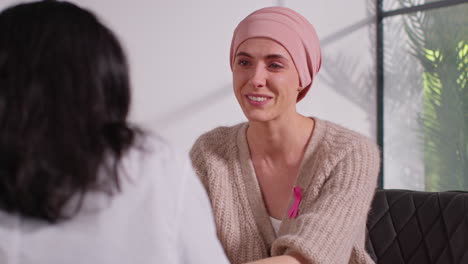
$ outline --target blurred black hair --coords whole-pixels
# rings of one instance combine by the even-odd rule
[[[0,210],[54,222],[72,217],[80,208],[80,203],[72,213],[66,213],[64,209],[71,199],[77,197],[80,202],[88,191],[102,191],[111,195],[119,191],[119,162],[127,150],[133,146],[139,130],[127,122],[130,100],[129,71],[124,53],[115,35],[90,12],[68,2],[42,1],[17,5],[6,9],[0,13]]]

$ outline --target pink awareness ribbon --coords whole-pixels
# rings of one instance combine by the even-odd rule
[[[302,198],[301,188],[299,187],[295,187],[293,188],[294,196],[294,201],[291,207],[288,212],[288,217],[291,218],[296,218],[298,214],[300,202],[301,202]]]

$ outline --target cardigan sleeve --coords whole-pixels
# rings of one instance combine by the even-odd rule
[[[376,145],[367,140],[355,144],[335,162],[330,162],[331,164],[318,196],[306,194],[311,190],[310,186],[303,194],[303,199],[300,205],[298,218],[286,220],[286,230],[274,242],[272,246],[272,256],[294,253],[298,253],[312,263],[341,264],[349,262],[351,253],[356,240],[356,233],[365,228],[367,216],[376,186],[380,162],[379,151]],[[318,197],[312,200],[311,196]]]
[[[192,147],[189,153],[190,161],[191,159],[192,166],[196,174],[199,178],[203,185],[206,191],[207,190],[208,191],[207,173],[206,163],[203,158],[204,157],[203,144],[204,146],[203,140],[202,138],[198,138]]]
[[[226,152],[233,143],[232,138],[235,136],[231,133],[236,130],[225,127],[219,127],[202,135],[196,140],[189,153],[193,168],[211,198],[210,183],[210,175],[218,175],[219,169],[217,165],[225,163],[229,156]]]

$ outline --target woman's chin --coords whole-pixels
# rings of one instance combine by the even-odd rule
[[[273,120],[273,118],[272,116],[265,113],[248,113],[247,112],[246,117],[249,121],[250,122],[267,122]]]

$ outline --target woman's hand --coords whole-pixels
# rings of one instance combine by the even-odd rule
[[[287,255],[272,257],[250,262],[244,264],[307,264],[306,260],[304,258],[297,254],[290,254],[292,255]]]

